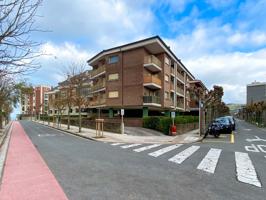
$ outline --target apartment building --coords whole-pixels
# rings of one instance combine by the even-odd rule
[[[85,102],[81,109],[81,114],[87,116],[90,111],[89,106],[90,99],[92,96],[92,87],[93,89],[91,78],[91,73],[90,75],[91,70],[86,70],[88,71],[83,72],[83,74],[78,74],[72,77],[70,77],[66,80],[62,82],[58,83],[58,86],[49,91],[44,94],[47,95],[48,100],[49,114],[50,116],[57,115],[66,115],[70,112],[70,115],[79,115],[79,111],[76,100],[77,96],[81,96],[79,98]],[[94,88],[96,87],[95,85]]]
[[[256,82],[256,81],[252,83],[247,85],[247,105],[252,103],[256,103],[262,101],[266,101],[266,82]]]
[[[108,113],[111,119],[116,111],[118,113],[121,108],[125,109],[125,117],[144,117],[150,115],[158,115],[162,114],[169,115],[170,111],[185,112],[189,112],[191,104],[190,94],[188,89],[190,85],[195,78],[159,36],[149,38],[102,51],[87,61],[92,68],[91,75],[92,86],[90,102],[90,108],[100,109]],[[199,84],[199,86],[206,88],[203,84]]]
[[[20,113],[23,114],[28,115],[39,114],[43,114],[47,113],[47,112],[48,97],[44,94],[51,89],[49,86],[45,86],[41,85],[33,88],[33,91],[29,93],[25,93],[21,95],[20,102]]]

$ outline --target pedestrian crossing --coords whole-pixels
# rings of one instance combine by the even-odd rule
[[[192,155],[199,151],[201,147],[196,145],[188,146],[181,144],[167,145],[167,146],[160,144],[134,144],[116,143],[112,143],[111,146],[121,147],[121,149],[128,149],[134,152],[138,153],[148,151],[150,152],[146,155],[156,158],[164,155],[165,157],[169,155],[168,161],[172,163],[180,165],[186,160],[191,159]],[[259,187],[263,187],[259,179],[256,171],[251,159],[247,153],[239,152],[235,152],[235,165],[236,177],[238,181],[244,183],[252,185]],[[205,172],[209,174],[214,174],[216,170],[218,164],[222,153],[222,149],[214,148],[210,148],[206,154],[200,161],[196,168],[199,170]],[[177,154],[174,155],[172,154],[176,151]],[[180,148],[184,146],[186,148]]]

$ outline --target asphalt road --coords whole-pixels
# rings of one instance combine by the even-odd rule
[[[199,200],[203,199],[222,200],[228,199],[237,200],[248,200],[252,199],[261,200],[266,200],[266,140],[261,142],[261,138],[266,139],[266,130],[260,129],[254,126],[241,121],[237,121],[237,129],[235,133],[235,143],[230,143],[231,139],[230,135],[221,137],[220,139],[209,138],[202,143],[190,144],[186,144],[164,153],[157,157],[150,156],[149,153],[162,149],[171,145],[163,145],[137,152],[133,149],[139,149],[148,145],[141,144],[135,147],[121,148],[124,144],[114,145],[107,143],[97,142],[73,136],[33,122],[23,121],[21,123],[34,144],[61,185],[69,199],[74,200],[98,200],[109,199],[120,200],[131,199],[144,200],[149,199],[156,200],[162,199]],[[210,160],[218,159],[217,163],[204,159],[208,154]],[[237,165],[235,152],[240,152]],[[207,169],[214,169],[210,167],[214,167],[215,171],[211,172],[206,172]],[[198,169],[201,162],[204,170]],[[171,162],[168,160],[178,154]],[[245,140],[255,138],[255,140]],[[253,144],[257,146],[249,147]],[[256,140],[255,136],[259,136]],[[259,149],[257,145],[261,145]],[[242,176],[244,171],[244,179]],[[261,183],[261,187],[257,186]],[[247,154],[249,159],[246,158]]]

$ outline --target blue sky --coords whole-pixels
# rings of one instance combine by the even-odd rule
[[[45,1],[39,10],[39,16],[36,25],[50,32],[41,32],[33,35],[34,39],[43,42],[39,49],[47,55],[42,57],[37,60],[43,67],[39,70],[26,78],[35,85],[41,84],[54,85],[63,79],[62,67],[73,61],[80,61],[84,62],[99,51],[118,45],[156,35],[160,35],[197,79],[201,79],[210,89],[214,84],[223,85],[225,94],[223,99],[227,103],[245,103],[245,85],[253,81],[266,81],[266,0],[248,0],[244,1],[236,0],[207,0],[203,1],[195,0],[123,0],[96,0],[77,0],[73,1],[59,0]]]

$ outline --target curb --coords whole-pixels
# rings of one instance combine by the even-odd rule
[[[12,125],[14,123],[10,122],[5,129],[4,132],[7,132],[4,139],[1,144],[0,149],[0,186],[2,183],[2,178],[4,170],[5,163],[7,155],[9,144],[10,139],[11,135]]]
[[[117,142],[122,142],[124,141],[104,141],[98,140],[94,138],[90,137],[77,134],[70,131],[66,130],[51,126],[46,124],[42,124],[41,122],[33,121],[31,121],[37,123],[41,125],[46,126],[50,128],[58,130],[72,135],[80,137],[86,139],[98,142],[106,142],[110,143]],[[201,136],[202,137],[197,140],[192,142],[186,143],[187,144],[191,144],[199,142],[202,142],[204,138]],[[151,144],[155,143],[159,143],[157,142],[151,142]],[[123,142],[125,143],[131,143],[133,142]],[[167,144],[167,143],[163,143],[159,142],[161,144]],[[169,142],[169,143],[173,143],[174,142]],[[174,143],[176,143],[175,141]]]
[[[41,123],[36,121],[31,121],[37,123],[41,125],[46,126],[50,128],[58,130],[72,135],[80,137],[86,139],[99,142],[98,140],[93,138],[77,134],[70,131],[61,129],[59,128],[44,124]]]

